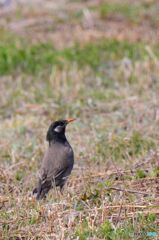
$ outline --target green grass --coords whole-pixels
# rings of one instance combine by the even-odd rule
[[[80,240],[84,240],[88,239],[92,236],[93,236],[92,232],[88,225],[88,223],[85,219],[85,221],[83,221],[81,225],[76,228],[75,237],[78,237],[79,239]]]
[[[104,239],[111,240],[113,236],[114,232],[114,230],[111,223],[108,221],[106,221],[102,224],[101,225],[98,231],[99,231],[99,236],[103,238]]]
[[[106,64],[111,61],[117,61],[123,59],[121,58],[127,57],[133,60],[143,58],[146,54],[143,44],[139,43],[120,42],[115,40],[102,40],[96,43],[90,43],[82,47],[80,45],[76,45],[70,48],[66,48],[63,50],[56,50],[51,44],[47,43],[43,44],[29,45],[20,40],[10,42],[10,41],[0,43],[0,74],[3,75],[12,73],[17,72],[25,72],[29,74],[41,74],[44,72],[50,72],[54,66],[58,66],[62,68],[68,63],[70,64],[75,63],[81,67],[89,66],[94,69],[96,69]]]
[[[136,175],[137,178],[145,178],[147,174],[146,173],[143,169],[138,169]]]
[[[116,227],[108,220],[107,220],[99,226],[98,225],[96,229],[92,230],[91,229],[86,221],[84,221],[77,227],[75,235],[77,238],[78,236],[80,240],[86,240],[90,238],[91,236],[95,236],[99,239],[112,240],[127,240],[134,239],[138,238],[142,240],[148,239],[152,239],[146,235],[150,232],[156,233],[158,236],[158,231],[159,229],[155,222],[156,218],[156,214],[149,214],[146,216],[139,214],[135,219],[135,226],[130,220],[126,220],[123,224]]]
[[[98,11],[101,17],[101,18],[105,18],[110,16],[113,15],[121,15],[125,17],[129,20],[136,22],[134,21],[138,21],[137,20],[141,14],[142,10],[139,6],[134,5],[130,5],[130,4],[126,2],[124,3],[105,3],[101,4],[98,8]]]
[[[115,162],[123,160],[134,159],[143,155],[151,150],[155,148],[155,142],[150,138],[145,138],[138,132],[134,131],[130,137],[128,137],[117,135],[114,134],[111,139],[109,139],[105,136],[101,137],[99,141],[96,146],[97,158],[103,159],[109,159],[111,156],[111,159]]]
[[[145,17],[141,18],[143,28],[140,33],[141,25],[130,24],[139,19],[142,14],[140,8],[136,9],[137,4],[144,8],[143,2],[125,6],[122,1],[116,5],[112,2],[101,4],[97,1],[69,1],[61,7],[57,1],[56,9],[52,1],[48,1],[50,8],[41,8],[40,4],[29,9],[26,2],[26,8],[20,7],[19,15],[14,9],[8,14],[4,15],[0,22],[8,27],[6,31],[0,30],[0,148],[0,187],[0,239],[71,239],[128,240],[136,238],[134,233],[153,231],[159,232],[157,223],[158,209],[158,178],[159,174],[158,157],[159,135],[158,127],[159,123],[158,103],[159,99],[159,80],[159,47],[158,40],[154,33],[158,31],[157,21],[158,17],[156,1],[147,4]],[[62,195],[57,191],[52,190],[45,201],[37,202],[32,195],[32,191],[38,180],[38,173],[42,159],[47,148],[46,133],[51,122],[55,120],[74,116],[78,120],[67,127],[66,135],[75,152],[75,166]],[[17,36],[8,32],[16,22],[28,25],[22,29],[18,27]],[[53,20],[47,22],[39,26],[39,20],[44,18]],[[115,24],[115,29],[105,30],[107,24]],[[133,31],[127,31],[126,27],[133,25]],[[125,27],[123,31],[119,34],[121,27]],[[34,26],[30,25],[30,18]],[[92,24],[86,24],[90,20]]]
[[[155,29],[158,25],[157,26],[158,20],[158,13],[157,15],[158,7],[158,2],[156,1],[141,1],[135,2],[123,1],[112,2],[108,1],[97,5],[99,6],[91,7],[90,9],[97,12],[102,20],[119,20],[119,19],[126,23],[132,23],[136,25],[145,22],[145,18]]]

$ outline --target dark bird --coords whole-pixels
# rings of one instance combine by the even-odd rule
[[[69,119],[56,121],[51,124],[47,132],[46,139],[49,143],[48,149],[45,154],[42,163],[40,171],[39,178],[38,186],[33,190],[33,194],[36,194],[36,199],[41,199],[46,198],[46,196],[50,189],[54,187],[60,187],[61,192],[65,183],[72,170],[74,162],[74,155],[73,150],[68,141],[65,135],[65,131],[67,124],[75,120],[76,119],[70,118]]]

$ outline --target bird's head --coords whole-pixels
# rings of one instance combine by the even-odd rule
[[[65,120],[59,120],[52,123],[49,128],[47,132],[46,139],[47,141],[51,142],[53,140],[58,139],[56,138],[61,139],[59,138],[64,139],[65,137],[65,131],[67,124],[75,120],[74,118],[69,118]]]

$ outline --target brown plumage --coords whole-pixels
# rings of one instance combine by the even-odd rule
[[[60,120],[52,123],[49,128],[47,134],[46,138],[49,143],[49,146],[47,151],[44,156],[41,167],[40,171],[39,178],[38,186],[33,190],[33,194],[36,194],[36,199],[41,199],[45,198],[50,189],[54,187],[60,187],[61,192],[66,181],[72,170],[74,162],[74,156],[72,148],[67,140],[66,136],[65,135],[65,131],[66,125],[70,122],[74,121],[74,119],[68,119],[66,120]]]

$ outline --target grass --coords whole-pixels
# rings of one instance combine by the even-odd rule
[[[155,144],[153,140],[152,139],[148,139],[147,137],[144,139],[139,132],[133,132],[131,136],[129,137],[124,137],[116,135],[115,134],[109,139],[105,136],[101,138],[102,139],[98,141],[96,152],[97,150],[97,158],[99,154],[99,156],[102,157],[102,160],[107,159],[111,156],[111,160],[115,162],[128,159],[131,161],[131,159],[134,159],[139,157],[153,149],[155,149]]]
[[[93,230],[92,231],[87,222],[82,222],[82,223],[77,229],[75,235],[76,236],[81,240],[85,240],[90,238],[95,235],[97,239],[115,240],[116,239],[132,239],[136,238],[143,239],[152,239],[148,237],[152,235],[149,234],[154,234],[158,231],[158,227],[156,225],[155,227],[155,222],[156,216],[153,214],[151,214],[146,217],[141,215],[138,215],[136,221],[138,222],[139,226],[133,226],[132,222],[128,221],[126,222],[124,226],[120,226],[116,227],[110,222],[112,221],[107,220],[98,228]]]
[[[101,4],[88,1],[79,1],[75,3],[69,2],[56,10],[50,1],[49,11],[44,4],[44,9],[36,5],[26,20],[26,9],[22,8],[19,17],[13,15],[18,13],[13,8],[9,18],[13,21],[25,21],[23,32],[18,29],[15,35],[10,22],[5,15],[1,25],[6,24],[8,30],[2,31],[0,39],[0,86],[1,90],[0,99],[0,159],[1,163],[0,172],[0,239],[100,239],[134,239],[141,233],[140,239],[153,239],[145,235],[148,232],[159,232],[158,225],[158,187],[159,179],[158,148],[159,142],[158,123],[159,119],[158,106],[159,47],[157,42],[148,42],[144,34],[136,31],[140,36],[141,41],[131,41],[126,38],[126,28],[120,42],[117,34],[113,32],[113,37],[103,37],[100,24],[111,20],[111,15],[115,16],[121,14],[125,16],[123,21],[130,23],[130,18],[138,15],[139,9],[124,7],[122,1],[119,13],[114,9],[118,6],[110,3],[104,19],[99,19],[94,11],[84,17],[83,8],[91,9],[92,5],[98,10],[107,5],[105,1]],[[32,191],[38,179],[38,170],[47,147],[45,139],[48,126],[53,120],[67,117],[76,117],[77,121],[69,125],[66,133],[75,153],[75,165],[62,196],[56,189],[50,192],[46,201],[37,202],[32,196]],[[47,12],[53,11],[52,19],[57,25],[39,29],[33,31],[27,20],[36,20],[43,15],[43,11]],[[69,14],[69,8],[76,13],[80,13],[75,21],[71,16],[67,26],[62,20],[58,26],[57,16],[64,20],[63,14],[66,9]],[[60,50],[53,41],[47,39],[48,33],[51,37],[60,36],[58,40],[64,44]],[[90,19],[94,23],[93,27],[87,29],[82,26],[82,22]],[[147,24],[150,20],[148,15],[147,21],[142,18],[143,24],[143,30],[147,31]],[[151,31],[145,32],[149,34],[158,28],[150,24]],[[77,31],[82,37],[81,41],[76,41]],[[73,44],[68,44],[67,40],[71,38]],[[89,41],[84,40],[89,34]],[[26,31],[30,34],[25,38]],[[42,35],[43,41],[38,40]],[[157,12],[153,17],[157,19]],[[121,22],[117,22],[119,29]],[[28,41],[30,36],[33,41]],[[70,35],[66,38],[66,32]]]
[[[24,45],[24,41],[19,39],[14,41],[2,42],[0,45],[0,74],[3,75],[16,72],[25,72],[29,74],[36,74],[40,73],[42,68],[47,72],[50,72],[54,66],[58,66],[63,68],[65,64],[70,63],[68,64],[75,63],[81,67],[88,66],[94,69],[99,68],[102,64],[107,64],[108,60],[117,61],[122,58],[127,57],[133,60],[142,58],[147,55],[143,44],[138,43],[121,42],[114,40],[100,41],[96,43],[89,43],[83,47],[76,45],[70,48],[66,48],[60,51],[55,49],[51,44],[47,43],[32,45],[31,46],[26,43]]]
[[[142,12],[141,9],[142,11],[141,7],[137,6],[133,4],[131,6],[128,2],[122,3],[111,3],[107,2],[109,3],[104,3],[99,6],[98,9],[99,14],[101,18],[105,18],[109,17],[113,15],[120,15],[126,17],[128,21],[129,20],[134,22],[138,19]]]
[[[145,17],[153,26],[157,26],[158,18],[156,13],[158,6],[158,5],[157,1],[145,1],[135,2],[123,1],[125,2],[117,1],[112,2],[108,1],[103,1],[102,3],[97,6],[91,8],[98,13],[100,18],[103,20],[115,19],[125,21],[128,23],[136,25],[141,23],[145,21]]]

